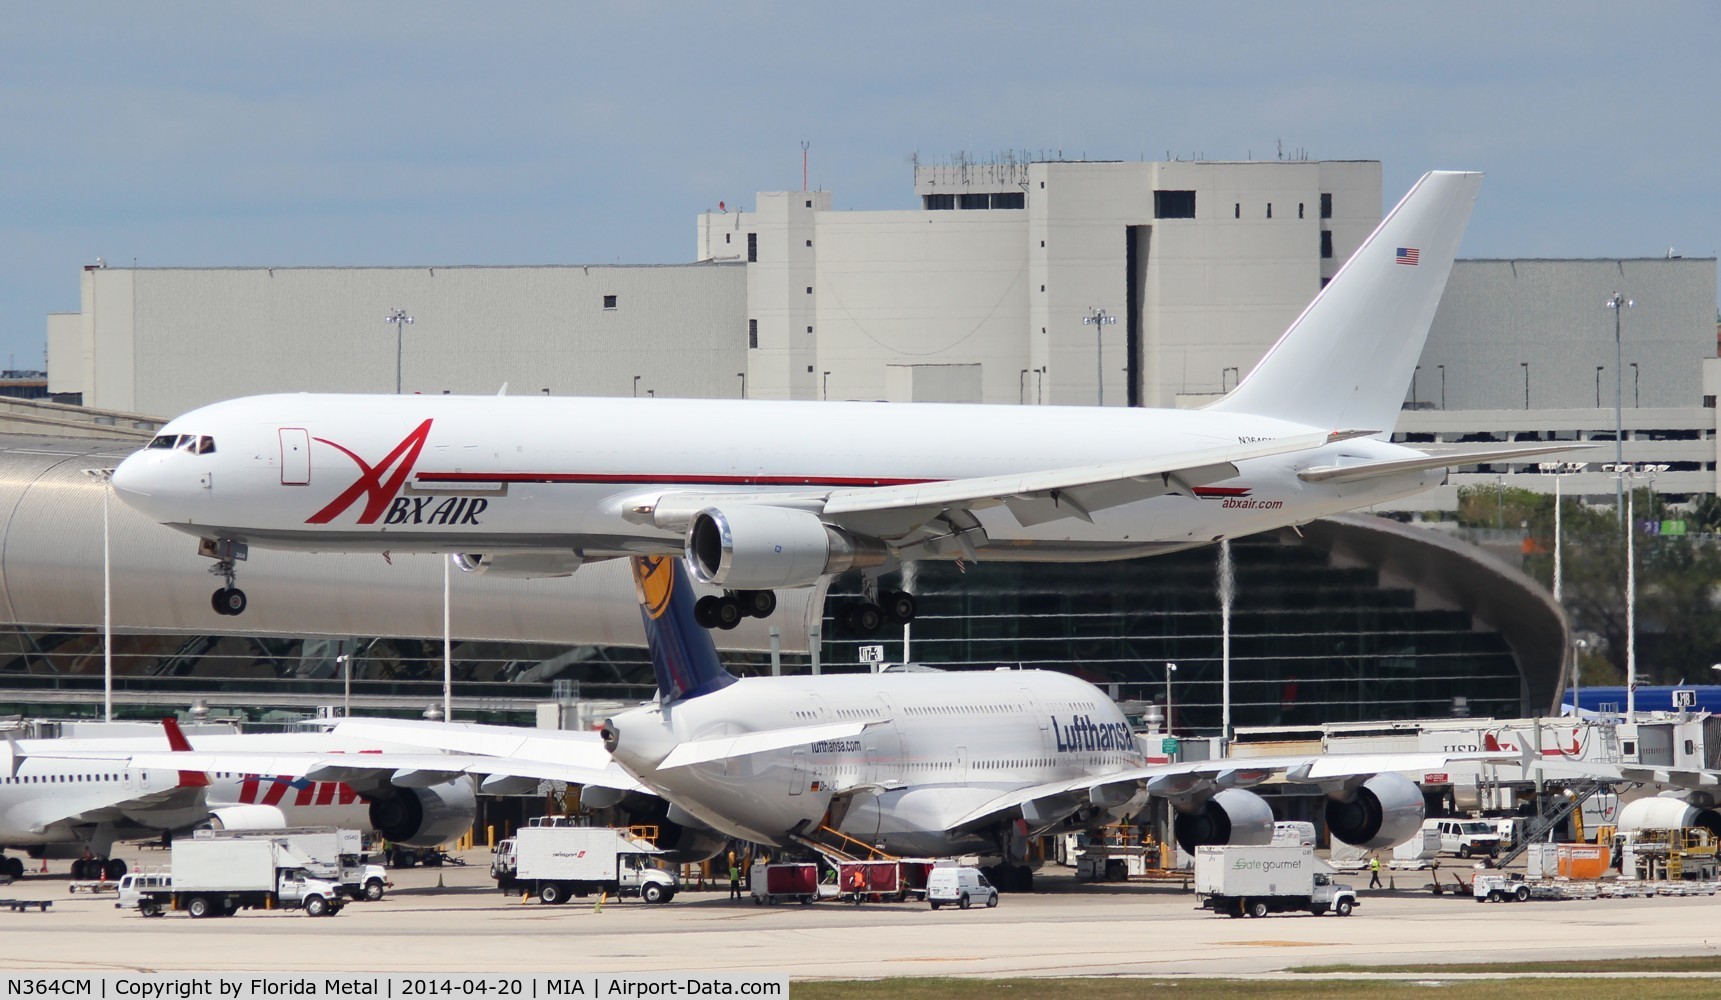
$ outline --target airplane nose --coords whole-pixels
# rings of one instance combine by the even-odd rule
[[[145,497],[149,495],[143,484],[145,476],[142,468],[145,457],[141,452],[127,457],[119,463],[112,473],[111,482],[114,489],[121,497]]]

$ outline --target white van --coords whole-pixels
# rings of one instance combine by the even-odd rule
[[[168,869],[153,869],[151,870],[129,872],[121,877],[117,886],[117,897],[115,908],[137,908],[143,891],[150,890],[170,890],[172,885],[171,874]]]
[[[927,881],[926,896],[931,908],[935,910],[946,904],[953,904],[963,909],[969,908],[973,902],[982,901],[986,907],[995,907],[998,903],[998,890],[989,883],[979,869],[972,867],[941,867],[932,869]]]

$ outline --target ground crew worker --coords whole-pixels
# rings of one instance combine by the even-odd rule
[[[1380,862],[1378,856],[1372,856],[1370,862],[1371,880],[1368,888],[1383,888],[1380,878]]]
[[[741,866],[738,859],[732,862],[729,870],[731,899],[742,899],[741,888]]]

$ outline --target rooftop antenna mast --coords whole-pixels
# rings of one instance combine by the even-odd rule
[[[804,192],[808,190],[808,153],[810,142],[803,140],[801,144],[803,155],[803,182],[801,190]]]

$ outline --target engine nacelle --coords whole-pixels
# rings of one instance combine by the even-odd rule
[[[1425,816],[1425,801],[1419,786],[1409,779],[1394,773],[1380,773],[1368,779],[1347,798],[1330,798],[1326,806],[1326,820],[1331,836],[1348,844],[1368,850],[1387,849],[1407,841],[1421,829]]]
[[[706,508],[690,519],[686,539],[686,562],[693,577],[701,583],[732,589],[763,590],[814,584],[822,576],[881,565],[889,555],[883,543],[853,534],[823,522],[813,513],[790,508],[758,505],[741,505],[729,508]]]
[[[372,827],[393,843],[418,847],[433,847],[449,842],[470,828],[476,817],[476,796],[472,781],[467,777],[426,788],[390,788],[372,798],[369,813]]]
[[[1698,806],[1682,798],[1670,796],[1653,796],[1634,800],[1619,807],[1616,820],[1617,830],[1621,833],[1649,830],[1663,830],[1690,827],[1704,827],[1721,837],[1721,814],[1715,810]]]
[[[572,575],[586,561],[579,553],[569,550],[508,552],[493,554],[456,553],[450,557],[454,567],[465,573],[522,579],[564,577]]]
[[[289,826],[283,810],[275,806],[255,804],[241,804],[212,809],[209,813],[209,826],[215,830],[244,831],[278,830]]]
[[[1174,839],[1186,853],[1193,854],[1198,846],[1239,845],[1265,845],[1271,843],[1274,829],[1274,817],[1270,806],[1260,796],[1242,789],[1224,789],[1195,807],[1178,806],[1174,822]]]

